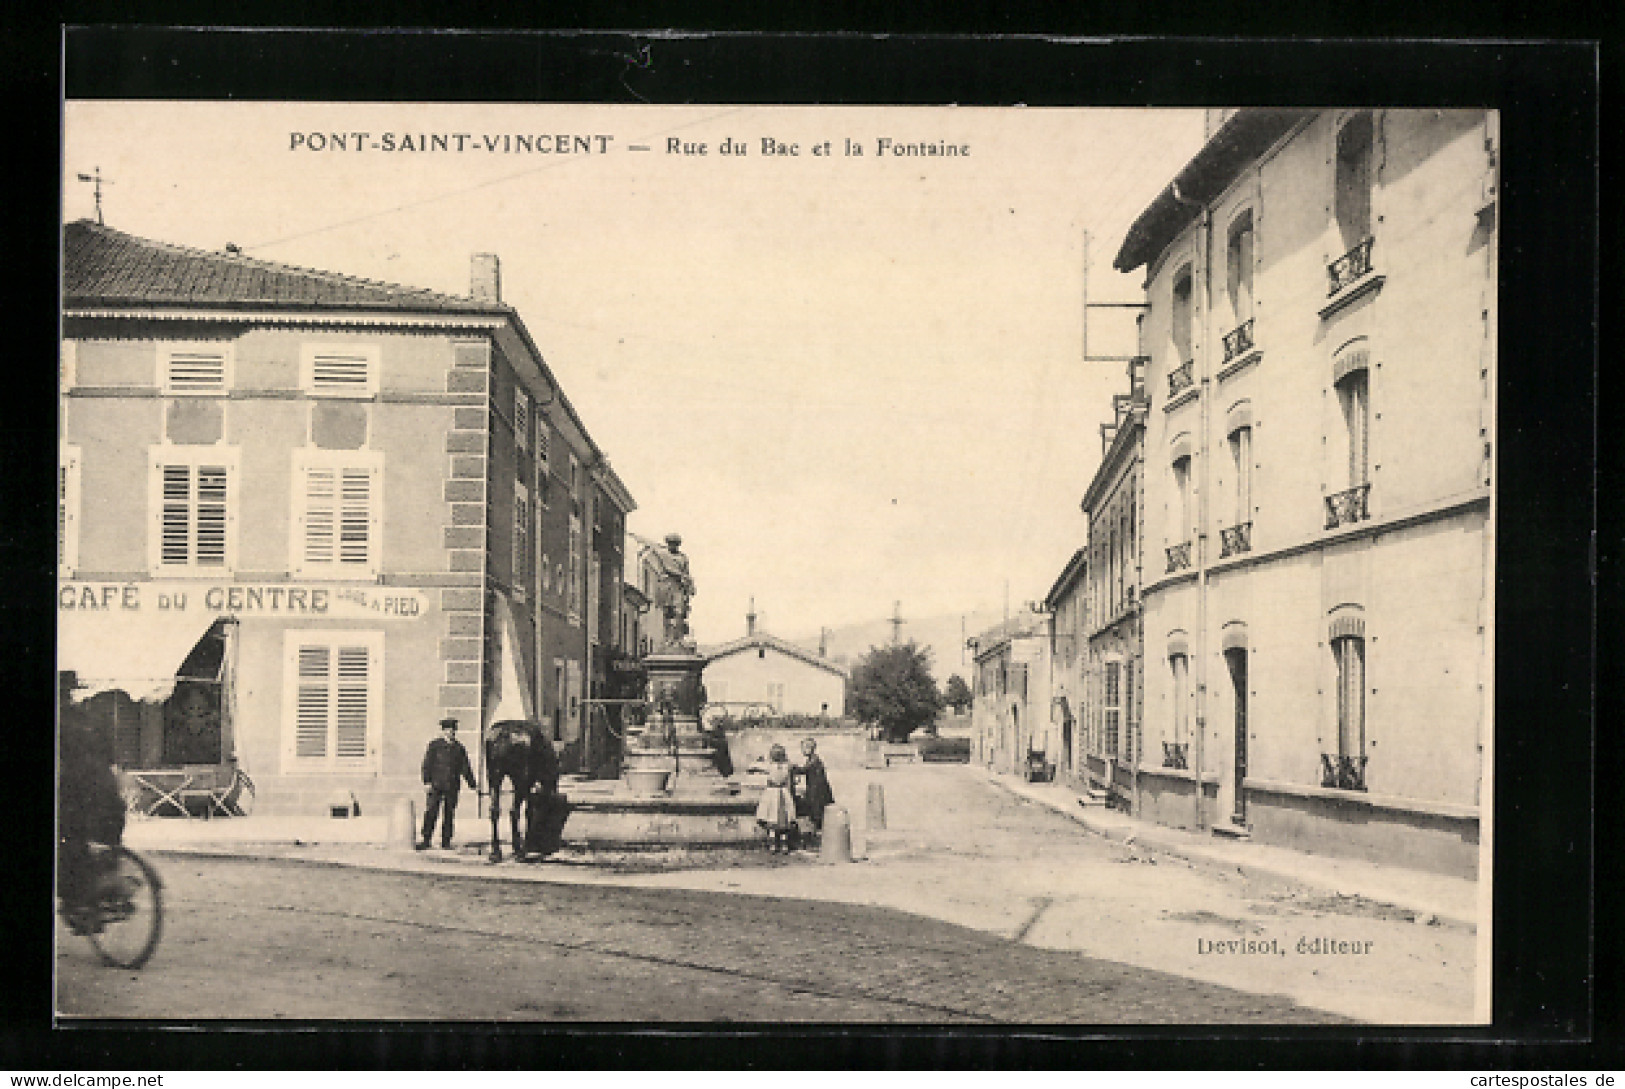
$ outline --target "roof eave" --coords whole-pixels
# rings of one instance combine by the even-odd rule
[[[1126,274],[1152,261],[1200,213],[1201,207],[1222,193],[1249,164],[1313,111],[1308,109],[1261,108],[1244,108],[1225,122],[1135,220],[1115,258],[1113,268]]]

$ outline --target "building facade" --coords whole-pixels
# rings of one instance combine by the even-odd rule
[[[1049,715],[1053,729],[1049,736],[1055,747],[1045,752],[1061,780],[1077,786],[1082,780],[1087,730],[1087,641],[1089,633],[1088,549],[1079,549],[1070,559],[1046,595],[1044,606],[1048,619],[1050,696]]]
[[[496,258],[475,256],[469,297],[452,296],[148,241],[83,220],[65,228],[59,513],[59,664],[102,679],[98,687],[138,712],[112,724],[126,770],[227,761],[251,775],[262,811],[313,811],[339,790],[372,807],[419,791],[419,759],[441,716],[457,716],[476,764],[481,728],[498,716],[544,720],[574,768],[584,763],[580,700],[590,665],[589,574],[596,556],[619,555],[620,516],[631,504],[514,311],[502,303]],[[185,687],[173,677],[213,632],[230,634],[216,674],[215,742],[198,748],[169,743]],[[593,488],[608,496],[600,523]]]
[[[1031,751],[1050,752],[1050,701],[1048,625],[1035,616],[1016,616],[971,640],[974,657],[973,760],[997,772],[1013,774],[1023,771]]]
[[[1115,397],[1114,420],[1102,430],[1103,458],[1081,502],[1088,519],[1088,573],[1085,585],[1087,607],[1083,654],[1084,757],[1080,771],[1084,785],[1111,795],[1119,805],[1132,809],[1139,790],[1137,772],[1144,761],[1143,698],[1145,673],[1140,591],[1144,509],[1143,455],[1146,413],[1143,356],[1129,365],[1130,393]]]
[[[1477,872],[1490,715],[1493,599],[1492,449],[1495,387],[1497,119],[1485,110],[1242,110],[1223,120],[1202,150],[1134,223],[1115,261],[1119,271],[1145,270],[1148,410],[1145,414],[1143,531],[1144,751],[1140,756],[1140,812],[1159,821],[1247,833],[1265,841],[1470,875]]]
[[[792,714],[838,718],[845,714],[847,672],[821,655],[815,654],[765,632],[756,631],[754,613],[747,618],[747,636],[707,652],[704,681],[710,707],[734,715],[769,709],[776,715]]]

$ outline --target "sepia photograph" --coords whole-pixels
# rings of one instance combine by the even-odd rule
[[[53,999],[57,1021],[1166,1026],[1484,1026],[1492,1013],[1500,118],[1495,108],[760,105],[67,99],[63,113],[56,634],[59,785]]]

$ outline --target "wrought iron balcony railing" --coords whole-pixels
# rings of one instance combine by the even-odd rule
[[[1366,791],[1365,773],[1368,758],[1364,755],[1355,757],[1339,754],[1322,754],[1321,755],[1322,769],[1322,788],[1362,791]]]
[[[1194,359],[1186,361],[1179,367],[1170,372],[1168,376],[1169,392],[1170,399],[1176,397],[1194,384]]]
[[[1223,558],[1251,551],[1251,522],[1246,522],[1221,529],[1221,550],[1220,557]]]
[[[1329,530],[1345,525],[1365,520],[1369,517],[1368,500],[1370,484],[1366,483],[1340,492],[1325,496],[1326,516],[1325,528]]]
[[[1173,573],[1180,570],[1187,569],[1191,566],[1191,541],[1166,547],[1167,573]]]
[[[1254,319],[1249,319],[1224,336],[1224,362],[1227,363],[1243,355],[1254,348]]]
[[[1331,297],[1369,273],[1372,269],[1371,254],[1374,238],[1367,237],[1342,256],[1328,265],[1329,283],[1328,295]]]
[[[1188,743],[1172,743],[1164,741],[1162,745],[1163,753],[1163,767],[1173,769],[1188,770]]]

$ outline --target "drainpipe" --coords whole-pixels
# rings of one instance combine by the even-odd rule
[[[1183,204],[1201,208],[1198,236],[1201,271],[1203,317],[1199,325],[1202,335],[1200,347],[1194,353],[1198,370],[1199,434],[1196,451],[1200,466],[1194,545],[1197,578],[1198,610],[1192,676],[1195,687],[1195,727],[1193,740],[1194,800],[1195,827],[1199,831],[1207,827],[1205,808],[1204,762],[1206,726],[1207,622],[1208,576],[1207,531],[1209,516],[1210,472],[1211,356],[1212,293],[1211,212],[1205,204],[1184,198],[1175,180],[1171,188],[1173,196]]]

